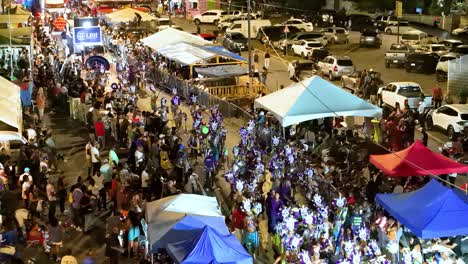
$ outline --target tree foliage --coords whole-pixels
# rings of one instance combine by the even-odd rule
[[[432,15],[441,15],[443,11],[445,14],[449,14],[451,9],[452,9],[452,3],[453,5],[455,1],[451,0],[432,0],[431,6],[429,8],[429,13]]]
[[[378,10],[382,11],[387,10],[394,10],[395,8],[395,0],[354,0],[354,1],[357,5],[357,7],[361,10],[373,11]]]

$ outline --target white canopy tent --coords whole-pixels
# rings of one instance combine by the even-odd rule
[[[114,24],[123,23],[127,22],[132,21],[135,19],[135,14],[136,14],[140,15],[142,19],[141,20],[142,22],[149,21],[157,20],[157,17],[151,15],[145,12],[140,11],[132,8],[125,8],[111,13],[104,16],[104,20],[109,23]]]
[[[9,126],[13,127],[21,133],[22,127],[22,114],[20,94],[20,87],[2,77],[0,77],[0,113],[0,122],[2,122]]]
[[[202,62],[202,61],[217,56],[214,54],[201,48],[185,43],[179,43],[177,44],[158,49],[157,52],[163,56],[170,59],[178,62],[185,65],[190,65],[195,63]]]
[[[172,28],[167,28],[141,40],[143,44],[155,50],[158,50],[165,47],[179,43],[183,42],[191,44],[199,45],[200,46],[204,46],[212,44],[211,42],[205,40],[199,36],[195,35],[182,31]]]
[[[369,103],[362,99],[325,80],[318,76],[314,76],[300,82],[292,84],[291,86],[255,100],[255,107],[267,110],[273,114],[280,122],[283,127],[284,127],[315,119],[338,116],[355,116],[376,117],[382,115],[382,109]]]
[[[151,202],[146,204],[146,219],[148,227],[148,238],[150,245],[161,238],[165,234],[178,222],[187,215],[209,216],[214,217],[224,217],[221,212],[216,197],[212,197],[192,194],[179,194]]]

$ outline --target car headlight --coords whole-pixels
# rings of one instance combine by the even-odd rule
[[[461,126],[464,126],[468,124],[468,122],[466,121],[458,121],[457,124]]]

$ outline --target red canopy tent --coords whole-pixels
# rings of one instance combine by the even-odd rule
[[[381,155],[370,155],[370,162],[385,173],[387,175],[391,177],[422,176],[447,174],[454,173],[468,173],[468,167],[431,150],[424,146],[420,141],[416,141],[413,145],[401,151],[393,153]]]

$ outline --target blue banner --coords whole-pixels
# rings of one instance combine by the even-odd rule
[[[91,27],[75,27],[74,30],[74,38],[73,36],[75,46],[88,46],[101,45],[102,43],[101,29],[100,26],[93,26]]]

